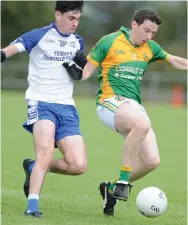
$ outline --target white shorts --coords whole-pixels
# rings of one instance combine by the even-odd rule
[[[114,130],[116,130],[115,127],[114,119],[116,110],[123,104],[128,102],[129,103],[142,114],[144,115],[146,119],[150,121],[150,120],[148,116],[144,107],[134,100],[127,98],[119,96],[115,96],[110,98],[103,100],[104,101],[97,106],[97,112],[100,119],[103,123],[105,125],[110,128]]]

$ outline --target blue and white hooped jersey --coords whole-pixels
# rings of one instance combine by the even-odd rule
[[[83,39],[75,33],[68,35],[64,35],[59,32],[54,21],[50,25],[42,28],[35,29],[29,32],[24,34],[11,43],[11,45],[14,45],[18,48],[19,52],[27,51],[29,54],[29,65],[28,84],[29,86],[26,92],[26,99],[36,100],[41,101],[53,103],[53,102],[62,104],[75,105],[72,95],[73,95],[73,82],[69,76],[66,70],[62,65],[63,62],[69,61],[74,57],[77,50],[82,50],[83,52],[84,43]]]

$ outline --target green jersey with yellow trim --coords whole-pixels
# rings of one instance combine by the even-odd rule
[[[141,104],[140,89],[141,82],[144,74],[147,68],[149,63],[154,62],[159,60],[163,60],[167,59],[167,53],[157,43],[152,40],[149,41],[140,46],[133,45],[130,40],[130,29],[126,28],[122,26],[118,31],[105,36],[93,47],[87,58],[89,62],[95,65],[99,66],[98,73],[98,78],[100,85],[97,95],[96,101],[98,106],[104,99],[112,97],[117,95],[129,98],[135,100]]]

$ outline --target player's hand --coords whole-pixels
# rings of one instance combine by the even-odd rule
[[[70,77],[74,80],[79,80],[83,77],[82,76],[83,69],[87,62],[87,59],[84,53],[79,50],[76,53],[76,54],[72,61],[68,62],[64,62],[63,65],[66,69]]]
[[[73,60],[77,65],[83,69],[85,66],[87,62],[87,60],[86,56],[82,51],[78,50],[77,51],[75,57],[74,56]]]
[[[5,53],[2,49],[1,52],[1,62],[4,62],[6,59],[7,58]]]

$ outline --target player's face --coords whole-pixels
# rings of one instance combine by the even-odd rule
[[[70,11],[65,13],[61,13],[58,11],[55,12],[56,23],[60,32],[64,33],[65,34],[70,34],[74,33],[79,23],[80,18],[81,16],[81,12],[77,11]]]
[[[145,20],[143,24],[139,25],[135,22],[137,21],[133,21],[132,24],[132,29],[134,33],[134,44],[141,46],[142,45],[146,42],[152,39],[157,31],[158,29],[158,25],[154,23],[149,20]]]

